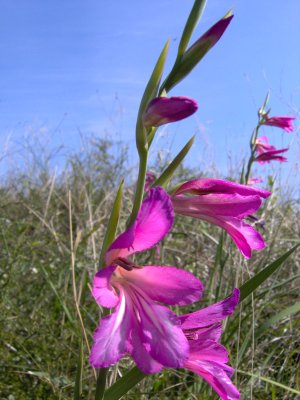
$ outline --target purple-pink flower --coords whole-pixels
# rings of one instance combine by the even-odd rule
[[[197,374],[207,381],[218,394],[222,400],[238,400],[240,395],[238,390],[229,378],[235,370],[227,365],[228,359],[228,353],[225,347],[219,343],[222,331],[222,326],[220,322],[228,316],[232,314],[239,301],[239,289],[234,289],[233,294],[224,300],[198,311],[186,315],[180,316],[181,326],[188,340],[190,349],[189,357],[184,367]]]
[[[168,232],[172,226],[174,217],[172,203],[167,193],[160,186],[150,190],[147,197],[143,203],[135,223],[117,238],[111,245],[106,253],[106,261],[107,267],[98,272],[94,279],[92,292],[98,304],[104,307],[116,309],[112,314],[101,319],[100,323],[94,335],[94,343],[91,351],[90,362],[96,368],[107,367],[116,363],[121,358],[130,354],[141,371],[147,373],[154,373],[160,371],[163,367],[178,368],[183,367],[189,356],[189,345],[188,340],[181,328],[179,317],[163,305],[185,305],[200,299],[203,289],[202,283],[190,273],[171,266],[138,266],[127,257],[135,253],[146,250],[157,244]]]
[[[277,149],[273,146],[269,144],[268,143],[268,139],[265,137],[259,137],[261,138],[257,138],[256,143],[255,149],[257,153],[255,160],[261,164],[268,163],[271,161],[287,162],[287,158],[281,155],[284,153],[289,150],[287,149],[289,148]]]
[[[260,178],[258,178],[252,177],[254,178],[249,178],[247,182],[247,185],[254,185],[254,184],[263,182],[264,181]]]
[[[250,225],[245,223],[244,219],[257,211],[261,205],[263,198],[267,198],[271,193],[265,190],[218,179],[211,179],[203,178],[189,181],[178,187],[172,196],[173,207],[176,213],[201,219],[219,226],[227,231],[241,252],[246,258],[250,258],[252,250],[261,250],[265,245],[262,236]]]
[[[297,119],[295,117],[281,116],[276,116],[270,117],[266,114],[264,117],[263,125],[264,124],[265,125],[277,127],[281,128],[285,131],[287,132],[291,132],[294,130],[293,125],[293,120]]]
[[[176,96],[174,97],[156,97],[150,101],[144,114],[143,120],[145,127],[150,127],[152,126],[157,127],[167,123],[178,121],[188,117],[197,111],[198,107],[196,101],[190,98],[181,96]]]

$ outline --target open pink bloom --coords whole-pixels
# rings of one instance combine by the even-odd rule
[[[268,144],[268,139],[265,137],[261,137],[256,140],[256,145],[255,149],[258,154],[255,158],[255,161],[259,162],[261,164],[268,163],[271,161],[287,162],[287,157],[282,156],[282,153],[286,152],[289,148],[277,149],[273,146]]]
[[[219,226],[227,231],[243,255],[247,258],[251,258],[251,250],[259,250],[264,248],[264,242],[262,237],[252,226],[245,223],[244,219],[258,210],[262,202],[261,198],[267,198],[271,193],[265,190],[222,180],[204,178],[186,182],[178,188],[172,196],[172,201],[174,209],[176,213],[201,219]]]
[[[240,396],[239,392],[230,379],[234,369],[227,365],[228,359],[228,353],[225,347],[219,343],[222,330],[222,326],[220,322],[228,316],[232,314],[239,301],[239,289],[234,289],[232,295],[224,300],[203,309],[187,315],[180,316],[181,326],[188,340],[190,348],[190,355],[184,367],[192,371],[200,376],[207,381],[218,394],[222,400],[238,400]]]
[[[188,341],[181,328],[179,318],[171,311],[162,305],[185,305],[200,299],[203,288],[202,283],[189,272],[169,266],[148,266],[140,267],[128,259],[130,255],[150,248],[162,240],[172,226],[174,217],[172,203],[167,193],[160,186],[150,190],[147,197],[143,203],[135,223],[116,239],[109,248],[106,254],[106,262],[108,266],[97,273],[94,279],[92,292],[98,304],[104,307],[116,308],[112,314],[101,319],[100,323],[94,335],[94,343],[91,351],[90,362],[96,368],[107,367],[114,364],[121,358],[130,354],[141,371],[147,373],[154,373],[159,371],[164,367],[181,368],[188,358],[189,352]]]
[[[265,125],[277,127],[281,128],[285,131],[287,132],[291,132],[294,130],[292,121],[296,119],[295,117],[281,116],[276,116],[270,117],[267,115],[265,115],[263,124]]]
[[[188,117],[197,111],[198,107],[196,101],[187,97],[179,96],[174,97],[158,97],[151,100],[144,114],[144,125],[147,127],[153,126],[157,127],[167,123],[178,121]]]

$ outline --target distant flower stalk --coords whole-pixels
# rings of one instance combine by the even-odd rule
[[[204,220],[220,227],[226,230],[233,240],[242,254],[247,258],[251,257],[252,250],[261,250],[265,245],[262,236],[250,225],[243,221],[258,210],[262,202],[262,198],[266,198],[272,194],[268,191],[218,179],[210,179],[204,178],[186,182],[178,188],[172,196],[172,202],[176,213]]]

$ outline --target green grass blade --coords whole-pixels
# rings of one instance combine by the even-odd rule
[[[193,144],[194,140],[194,135],[186,144],[173,160],[165,170],[160,176],[153,184],[153,186],[159,186],[166,187],[166,186],[172,177],[176,170],[183,160],[188,153]]]
[[[248,296],[256,289],[270,276],[282,265],[284,261],[286,261],[289,256],[299,247],[300,243],[299,243],[284,254],[265,268],[243,284],[240,288],[240,301],[242,301]]]
[[[256,330],[255,335],[257,337],[264,333],[267,329],[271,327],[275,324],[288,316],[298,312],[300,311],[300,302],[298,302],[288,307],[276,314],[266,321]]]
[[[80,400],[82,399],[81,394],[82,396],[82,384],[83,364],[83,341],[81,340],[80,342],[77,369],[75,381],[74,391],[74,395],[73,400]]]
[[[114,239],[115,237],[118,224],[119,220],[120,213],[122,201],[122,196],[123,190],[124,180],[122,180],[118,189],[111,213],[108,223],[102,247],[99,262],[100,269],[104,264],[104,256],[107,249]]]
[[[40,265],[40,267],[44,274],[47,282],[48,283],[59,302],[65,313],[67,318],[72,325],[73,326],[75,326],[75,322],[68,308],[63,300],[59,294],[55,286],[50,278],[48,273],[42,265]]]
[[[104,400],[118,400],[143,379],[147,376],[147,375],[142,372],[136,367],[134,367],[108,389],[106,391],[104,395]]]
[[[256,379],[261,380],[272,385],[279,387],[289,392],[297,394],[300,394],[300,391],[297,390],[289,387],[278,382],[274,381],[270,379],[259,375],[246,372],[238,369],[237,372],[237,373],[251,377]]]

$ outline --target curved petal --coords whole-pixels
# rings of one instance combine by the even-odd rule
[[[174,217],[174,213],[172,203],[166,191],[160,187],[155,187],[149,191],[147,198],[143,202],[137,218],[134,224],[116,239],[109,248],[106,254],[106,263],[111,264],[113,260],[119,257],[126,257],[131,254],[148,249],[158,243],[169,231],[173,225]]]
[[[92,293],[97,303],[101,306],[111,308],[117,305],[119,301],[119,297],[114,288],[110,285],[110,280],[116,268],[115,266],[110,266],[101,270],[96,274],[94,278],[93,283]]]
[[[132,331],[132,349],[131,354],[138,366],[143,372],[148,373],[158,372],[162,366],[172,368],[182,368],[188,357],[189,347],[188,342],[180,326],[179,320],[175,314],[167,308],[153,302],[145,297],[138,296],[134,293],[130,293],[130,298],[133,302],[134,327]],[[156,361],[153,364],[152,360]]]
[[[97,368],[107,367],[114,364],[131,350],[131,345],[129,342],[131,327],[132,327],[130,315],[127,314],[126,309],[126,304],[125,295],[121,293],[121,300],[116,310],[112,315],[102,318],[99,325],[94,334],[94,343],[91,350],[90,359],[91,365]]]
[[[263,239],[259,232],[258,232],[251,226],[245,223],[241,220],[237,218],[226,218],[203,215],[199,216],[195,215],[193,216],[217,225],[226,230],[233,240],[242,254],[243,254],[245,258],[251,258],[252,250],[260,250],[264,248],[265,244]]]
[[[201,361],[188,361],[185,366],[187,368],[199,375],[208,382],[220,397],[223,400],[237,400],[241,398],[239,392],[232,382],[229,377],[233,371],[233,369],[225,365],[220,364],[215,362]]]
[[[190,353],[189,360],[193,360],[212,361],[222,363],[228,363],[228,353],[226,348],[220,344],[212,340],[205,340],[200,339],[194,340],[189,342],[190,346]]]
[[[204,288],[202,283],[191,273],[175,267],[163,266],[146,266],[140,269],[134,269],[131,271],[122,271],[123,277],[126,273],[126,281],[132,283],[134,287],[139,289],[153,300],[169,305],[183,305],[192,303],[200,299]]]
[[[211,305],[205,308],[192,313],[179,316],[181,323],[181,327],[185,330],[190,329],[194,329],[208,326],[215,323],[219,322],[227,317],[233,313],[239,301],[240,292],[239,289],[234,289],[232,295],[217,303]],[[201,335],[201,330],[198,334]]]
[[[189,197],[185,196],[176,196],[172,199],[175,212],[181,214],[188,215],[191,213],[198,213],[202,215],[222,216],[229,217],[236,217],[243,218],[256,212],[261,205],[261,199],[258,195],[244,196],[236,194],[225,194],[215,193],[213,194],[202,195]]]
[[[257,188],[251,187],[233,182],[217,179],[201,178],[203,179],[198,179],[189,181],[180,186],[175,192],[175,195],[187,193],[192,194],[200,194],[219,193],[238,194],[242,196],[257,195],[263,198],[266,198],[270,196],[271,192]]]

